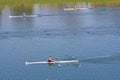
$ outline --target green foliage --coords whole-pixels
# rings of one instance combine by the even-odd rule
[[[113,1],[116,2],[120,2],[120,0],[0,0],[0,4],[2,5],[6,5],[10,4],[8,5],[15,4],[17,5],[18,3],[21,4],[32,4],[37,3],[42,4],[46,4],[51,3],[49,4],[56,3],[63,3],[68,2],[66,3],[73,2],[71,3],[82,2],[109,2]]]

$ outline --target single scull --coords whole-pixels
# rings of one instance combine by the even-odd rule
[[[59,61],[49,62],[45,61],[39,62],[30,62],[26,61],[25,63],[26,65],[35,64],[51,64],[49,63],[53,64],[52,63],[54,64],[59,63],[57,64],[62,63],[75,63],[80,61],[78,60],[66,60],[64,61]]]

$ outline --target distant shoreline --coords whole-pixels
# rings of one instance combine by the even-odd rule
[[[118,3],[119,5],[120,1],[116,0],[0,0],[0,5],[18,5],[18,3],[21,4],[50,4],[63,3],[72,3],[85,2],[89,2],[94,4],[95,3],[100,4],[104,3],[105,4],[113,4],[113,5]]]

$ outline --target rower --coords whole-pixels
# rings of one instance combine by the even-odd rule
[[[25,12],[23,12],[23,16],[26,16]]]
[[[48,57],[48,62],[54,62],[55,60],[51,58],[51,56]]]
[[[22,18],[24,19],[25,21],[25,19],[27,16],[28,15],[24,12],[23,11]]]

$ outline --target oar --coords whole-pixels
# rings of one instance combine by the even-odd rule
[[[60,68],[61,68],[61,64],[57,63],[57,67]],[[57,56],[55,59],[57,61],[59,61]]]

